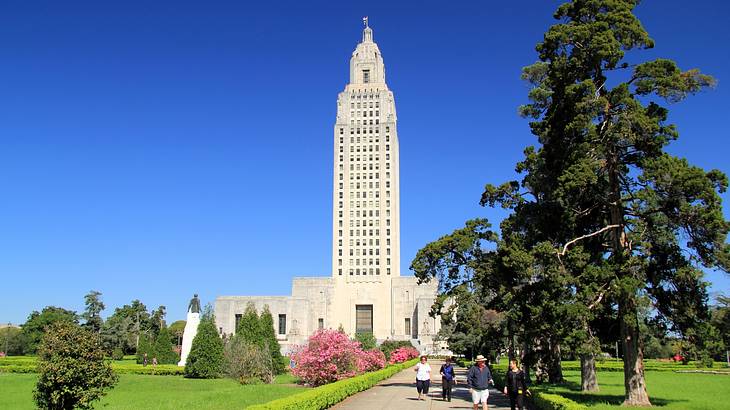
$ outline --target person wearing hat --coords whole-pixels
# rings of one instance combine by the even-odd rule
[[[473,409],[478,410],[479,404],[481,403],[484,410],[488,410],[488,406],[487,402],[489,394],[489,385],[494,383],[489,369],[486,365],[486,358],[482,355],[478,355],[475,360],[476,363],[470,368],[467,374],[467,384],[472,397]]]

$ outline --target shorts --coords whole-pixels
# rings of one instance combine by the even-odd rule
[[[473,404],[486,403],[488,399],[489,395],[489,390],[487,389],[482,390],[472,389],[472,400]]]

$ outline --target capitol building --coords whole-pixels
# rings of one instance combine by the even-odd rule
[[[400,276],[400,215],[399,144],[394,93],[387,87],[383,57],[374,39],[366,18],[361,40],[350,58],[349,82],[337,97],[337,113],[334,129],[332,225],[332,271],[329,277],[293,277],[291,296],[219,296],[215,302],[215,315],[219,333],[233,335],[249,301],[259,310],[268,305],[273,316],[275,329],[284,354],[291,346],[305,344],[309,336],[319,329],[343,329],[350,336],[360,332],[372,332],[378,340],[408,340],[423,353],[445,348],[435,344],[434,337],[440,326],[440,319],[428,316],[438,291],[435,282],[419,285],[414,276]]]

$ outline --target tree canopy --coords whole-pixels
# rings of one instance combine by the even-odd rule
[[[637,0],[575,0],[561,5],[553,16],[560,22],[550,27],[537,47],[539,61],[523,69],[522,77],[530,84],[529,103],[519,108],[522,115],[531,119],[530,128],[538,143],[525,149],[525,158],[515,166],[523,180],[486,185],[480,204],[507,208],[511,214],[500,224],[501,238],[495,237],[484,220],[467,221],[467,226],[419,250],[411,267],[419,278],[440,277],[443,295],[456,302],[457,309],[472,310],[456,289],[466,289],[478,295],[480,306],[505,313],[505,330],[512,342],[515,331],[521,340],[523,359],[539,371],[544,366],[550,381],[560,381],[560,349],[568,345],[580,355],[587,375],[591,373],[591,362],[608,327],[619,331],[624,363],[626,405],[649,405],[644,377],[639,312],[644,302],[649,303],[653,321],[680,336],[688,345],[704,354],[717,349],[717,333],[710,322],[703,268],[718,268],[727,272],[730,260],[730,246],[726,242],[730,224],[723,218],[720,194],[726,191],[728,179],[720,170],[706,171],[670,154],[665,148],[679,136],[676,126],[670,123],[667,103],[674,103],[715,84],[715,80],[697,69],[681,70],[673,60],[661,58],[638,63],[639,51],[655,45],[633,12]],[[591,382],[584,380],[584,388],[590,389]],[[496,244],[485,248],[486,240]]]

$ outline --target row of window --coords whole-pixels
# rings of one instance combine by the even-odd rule
[[[362,274],[360,268],[353,268],[349,269],[349,276],[358,275],[380,275],[380,267],[370,268],[369,269],[365,268],[362,269]],[[389,275],[391,274],[391,268],[386,268],[386,274]],[[343,269],[338,269],[338,273],[340,276],[343,275]]]
[[[372,181],[371,181],[367,183],[363,181],[362,185],[360,182],[354,183],[356,182],[351,182],[349,186],[349,190],[372,189],[380,189],[380,182],[375,180],[374,185]],[[341,181],[338,185],[339,190],[344,190],[344,185]],[[390,181],[386,181],[386,188],[390,188]],[[389,174],[388,172],[386,178],[389,178]]]
[[[376,217],[376,218],[380,216],[380,212],[377,208],[375,211],[371,210],[367,211],[363,210],[362,213],[358,210],[350,210],[349,214],[350,218],[360,218],[361,216],[366,218],[368,217]],[[338,217],[343,219],[343,211],[338,211]],[[386,210],[386,218],[391,216],[390,210]]]
[[[356,102],[351,102],[351,109],[355,109],[355,108],[359,109],[363,108],[379,108],[379,101],[375,101],[375,102],[370,101],[369,103],[367,102],[360,103],[360,102],[354,103]]]
[[[364,226],[362,227],[373,226],[379,226],[379,219],[366,219],[362,220],[358,219],[350,219],[350,227],[357,227]],[[386,219],[386,226],[390,226],[390,219]],[[338,220],[339,227],[342,227],[343,220]]]
[[[369,265],[371,266],[375,265],[380,266],[380,258],[371,258],[369,259],[349,259],[349,264],[352,268],[352,266],[360,266],[362,261],[363,266]],[[386,257],[386,265],[391,265],[391,259]],[[338,259],[338,266],[342,266],[342,259]]]
[[[351,162],[361,162],[359,154],[356,157],[350,156],[350,171],[361,171],[360,166],[362,166],[362,171],[366,171],[368,168],[372,170],[374,164],[377,172],[380,168],[380,163],[376,162],[373,162],[373,158],[372,153],[369,158],[366,154],[362,156],[362,162],[370,162],[370,164],[354,164]],[[342,163],[342,155],[340,155],[340,163],[338,166],[338,171],[344,171],[345,166]],[[390,162],[385,162],[385,169],[390,169]],[[375,157],[375,161],[379,161],[380,159],[376,153]],[[385,154],[386,159],[390,160],[390,154]],[[350,173],[350,179],[354,179],[352,173]],[[356,174],[357,179],[360,179],[360,174]],[[362,179],[367,179],[364,174],[363,175]],[[373,179],[372,175],[371,173],[369,179]],[[342,174],[340,174],[340,180],[342,180]],[[376,174],[376,179],[378,178]]]
[[[362,116],[363,118],[370,117],[379,117],[379,110],[365,110],[361,111],[357,110],[359,111],[351,111],[349,115],[353,118],[361,117]]]
[[[350,153],[369,152],[379,152],[379,145],[371,145],[365,146],[355,145],[351,145],[350,148]],[[340,153],[344,153],[344,146],[340,144],[339,151]],[[389,151],[389,144],[386,144],[386,151]]]
[[[357,134],[371,134],[376,133],[374,134],[379,134],[379,127],[372,127],[372,125],[379,125],[379,118],[376,118],[373,124],[373,120],[363,120],[363,121],[351,119],[350,124],[351,125],[350,132],[351,135]],[[370,125],[369,129],[363,126]],[[362,133],[361,132],[360,125],[363,125],[362,129]]]
[[[349,230],[349,237],[370,236],[380,236],[380,229],[369,229],[371,230],[364,229],[362,230],[356,229],[354,230]],[[339,229],[338,232],[338,237],[343,237],[343,230]],[[391,230],[386,228],[386,236],[391,236]]]
[[[362,143],[370,143],[370,144],[374,143],[378,144],[379,142],[379,137],[377,136],[373,137],[372,135],[367,138],[364,135],[362,138]],[[361,142],[361,138],[360,136],[354,137],[354,136],[350,138],[350,144],[360,144]],[[344,137],[341,136],[339,139],[339,144],[344,144]],[[389,142],[390,140],[389,135],[385,135],[385,142]]]
[[[372,119],[368,120],[357,120],[351,119],[351,123],[350,134],[352,135],[357,134],[361,134],[360,125],[366,126],[367,125],[379,125],[379,119],[375,119],[374,123]],[[363,127],[362,130],[362,134],[379,134],[380,127],[371,127],[367,128]],[[344,135],[344,128],[340,126],[339,133],[340,135]],[[390,131],[390,127],[386,125],[385,130],[387,135]],[[356,125],[359,127],[354,127]]]
[[[351,101],[352,100],[372,100],[379,99],[380,97],[380,93],[366,93],[362,94],[359,92],[352,92],[350,96]]]
[[[374,201],[350,201],[350,208],[361,208],[361,204],[363,208],[379,208],[379,200]],[[344,208],[344,201],[338,201],[338,208]],[[386,200],[385,207],[388,208],[390,207],[390,200]]]
[[[360,161],[360,157],[358,154],[356,162],[352,160],[353,157],[350,157],[350,171],[362,171],[373,170],[373,165],[375,165],[375,170],[378,171],[380,170],[380,162],[373,162],[373,156],[371,155],[367,157],[363,155],[362,161]],[[385,165],[385,169],[390,169],[390,163],[386,162]],[[344,165],[340,163],[339,168],[340,171],[343,171]],[[375,161],[379,161],[380,159],[376,153],[375,156]],[[369,164],[358,164],[357,162],[370,162]],[[342,155],[340,155],[340,162],[342,161]],[[353,179],[351,173],[350,175],[350,179]],[[366,179],[363,175],[362,179]],[[388,154],[389,159],[391,154]],[[360,179],[359,174],[357,179]],[[378,179],[377,175],[375,178]]]
[[[365,246],[373,246],[374,243],[376,246],[380,246],[380,242],[378,238],[366,240],[364,238],[362,241],[359,239],[349,239],[349,247],[358,246],[356,247]],[[343,240],[339,238],[338,242],[338,246],[341,247],[343,246]],[[390,246],[391,242],[390,238],[386,238],[386,246]]]
[[[350,191],[350,199],[358,199],[363,198],[361,199],[372,198],[380,198],[380,191],[358,191],[354,192]],[[340,191],[338,194],[340,199],[343,199],[344,193]],[[386,198],[390,198],[390,191],[386,191]]]
[[[371,248],[365,249],[354,249],[350,248],[349,251],[349,256],[380,256],[380,248],[374,248],[376,249]],[[392,254],[390,248],[386,248],[386,255],[389,256]],[[343,252],[342,249],[338,249],[338,256],[343,256]],[[362,255],[360,254],[362,250]]]
[[[373,174],[362,174],[362,179],[360,173],[351,172],[349,180],[373,179]],[[360,166],[361,164],[350,164],[350,171],[359,171]],[[362,164],[362,170],[366,170],[366,168],[373,169],[373,164]],[[340,172],[338,177],[341,182],[344,178],[344,175]],[[386,161],[386,169],[390,169],[390,163]],[[379,164],[375,162],[375,170],[379,170]],[[339,166],[339,171],[343,171],[343,166],[341,163]],[[376,173],[375,179],[378,179],[378,173]]]

